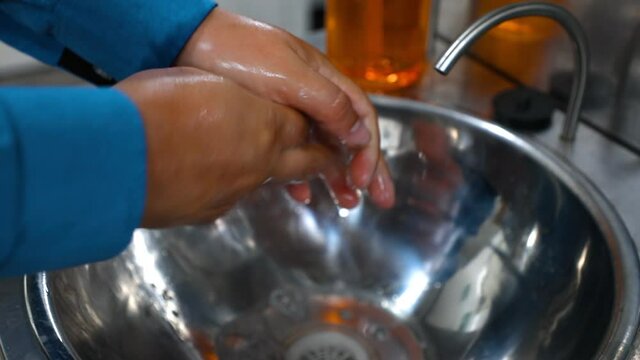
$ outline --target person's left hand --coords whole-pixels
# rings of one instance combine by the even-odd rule
[[[346,206],[357,204],[357,194],[349,182],[355,187],[367,190],[374,203],[382,207],[391,207],[395,200],[394,187],[387,166],[380,153],[379,135],[376,111],[362,90],[335,69],[319,51],[285,31],[217,8],[213,10],[192,36],[176,60],[176,65],[196,67],[230,79],[258,95],[284,105],[290,106],[302,112],[312,119],[325,138],[336,140],[345,145],[351,153],[348,174],[337,171],[323,175],[340,203]],[[289,191],[297,200],[309,200],[310,192],[306,184],[290,185]]]

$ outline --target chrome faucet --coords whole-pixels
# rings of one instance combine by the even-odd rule
[[[573,141],[576,135],[581,108],[586,87],[590,59],[587,39],[583,29],[576,18],[567,10],[559,6],[546,3],[529,3],[509,5],[498,9],[482,17],[473,24],[462,34],[458,38],[439,59],[435,66],[436,70],[446,76],[466,50],[479,38],[494,27],[502,23],[516,18],[538,16],[552,19],[559,23],[569,34],[575,45],[575,59],[574,80],[565,121],[561,135],[561,139],[568,141]]]

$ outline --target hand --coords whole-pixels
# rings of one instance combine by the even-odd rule
[[[304,117],[292,109],[258,98],[232,82],[200,70],[184,68],[175,68],[166,70],[152,70],[137,74],[119,83],[117,87],[130,97],[137,106],[143,119],[147,141],[147,197],[142,227],[162,227],[209,221],[221,215],[243,196],[270,179],[285,182],[317,174],[331,163],[333,155],[326,147],[309,142],[309,127]]]
[[[207,17],[188,42],[175,63],[180,66],[190,66],[206,70],[232,80],[257,95],[294,108],[302,112],[312,119],[327,138],[337,139],[346,145],[352,156],[349,168],[351,183],[361,189],[367,189],[374,202],[383,207],[390,207],[394,202],[394,190],[387,166],[380,154],[377,114],[366,96],[354,83],[338,72],[320,52],[285,31],[222,10],[216,9]],[[356,205],[358,196],[348,182],[344,172],[330,171],[325,177],[341,204]],[[300,201],[310,196],[308,187],[304,185],[290,188],[292,195]]]

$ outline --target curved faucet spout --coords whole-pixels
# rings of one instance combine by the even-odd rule
[[[446,76],[464,52],[477,40],[487,32],[501,23],[518,18],[536,16],[549,18],[555,20],[567,31],[574,43],[575,63],[574,80],[565,121],[561,136],[562,140],[573,141],[576,135],[581,108],[586,87],[590,61],[589,56],[588,41],[583,29],[576,18],[567,10],[559,6],[550,3],[530,3],[509,5],[491,12],[478,20],[467,29],[448,49],[435,65],[435,69]]]

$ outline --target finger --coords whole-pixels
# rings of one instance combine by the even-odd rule
[[[391,208],[395,203],[395,188],[390,175],[386,162],[381,161],[378,166],[371,183],[368,188],[368,191],[372,201],[378,206],[382,208]]]
[[[309,204],[311,201],[312,195],[310,187],[307,181],[302,183],[292,184],[286,185],[286,189],[292,198],[297,201],[304,204]]]
[[[370,143],[372,135],[360,118],[354,108],[348,95],[334,83],[316,71],[310,71],[309,65],[301,62],[298,68],[290,70],[291,78],[287,80],[277,97],[276,101],[296,108],[313,118],[317,125],[339,139],[351,148],[360,148]]]
[[[363,149],[351,151],[342,144],[335,142],[335,137],[325,131],[319,130],[314,132],[313,139],[333,149],[337,153],[339,153],[346,167],[343,175],[348,176],[349,184],[360,189],[366,189],[369,185],[373,176],[371,168],[375,171],[377,166],[376,162],[379,158],[379,152],[375,146],[371,152],[367,149]]]
[[[341,206],[347,208],[353,208],[358,205],[360,198],[357,190],[356,190],[349,184],[345,175],[345,169],[340,167],[334,163],[334,166],[324,171],[322,176],[330,190],[336,202]]]
[[[357,109],[362,118],[362,122],[367,128],[371,134],[371,142],[363,149],[356,152],[350,167],[351,178],[354,185],[361,189],[366,188],[371,182],[380,157],[380,136],[378,126],[378,115],[366,96],[359,88],[348,79],[338,72],[327,67],[322,67],[323,70],[331,80],[338,84],[353,99],[352,104],[359,104]]]
[[[347,77],[341,73],[321,54],[316,54],[317,71],[323,76],[340,88],[348,97],[362,124],[366,127],[371,136],[371,140],[364,149],[357,152],[351,167],[351,177],[355,186],[362,189],[366,188],[371,182],[372,178],[377,166],[380,155],[380,140],[377,112],[364,92],[354,83]]]
[[[306,179],[319,174],[325,169],[330,167],[335,158],[331,150],[320,144],[314,143],[310,143],[303,146],[284,150],[276,161],[274,169],[272,171],[272,177],[280,181],[286,182]]]
[[[357,152],[352,158],[349,168],[349,175],[354,186],[360,189],[366,189],[371,183],[379,161],[379,157],[378,153],[371,150],[366,150],[362,150]]]

